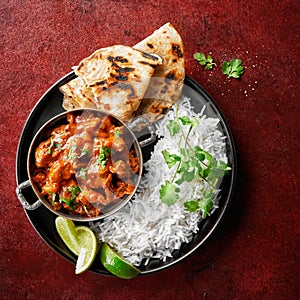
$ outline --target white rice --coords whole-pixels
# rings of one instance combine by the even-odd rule
[[[208,187],[207,183],[196,180],[188,183],[183,182],[180,186],[179,199],[175,205],[169,207],[160,200],[159,190],[166,180],[170,180],[174,174],[175,168],[168,169],[161,152],[164,148],[174,155],[178,151],[179,135],[171,137],[166,126],[175,116],[175,109],[173,109],[156,125],[156,134],[160,137],[149,160],[145,163],[145,167],[148,172],[143,177],[136,193],[130,202],[118,212],[107,218],[102,222],[96,222],[89,224],[96,233],[100,242],[106,242],[131,263],[138,266],[143,262],[147,264],[151,258],[157,258],[166,261],[168,257],[172,257],[173,251],[180,248],[182,244],[190,242],[193,236],[198,230],[198,225],[201,220],[201,214],[187,212],[184,208],[183,203],[188,200],[199,198]],[[198,145],[211,154],[215,159],[227,162],[225,150],[225,138],[217,127],[220,119],[206,117],[204,113],[205,106],[198,115],[193,111],[188,98],[184,97],[179,103],[178,116],[198,117],[199,125],[191,133],[189,141],[192,147]],[[213,210],[217,208],[217,201],[215,201]],[[182,127],[187,130],[188,126]]]

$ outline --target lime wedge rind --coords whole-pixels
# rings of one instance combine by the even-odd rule
[[[94,233],[89,227],[83,226],[78,226],[74,228],[77,235],[77,238],[80,249],[81,249],[78,257],[75,270],[75,274],[80,274],[89,269],[90,267],[93,263],[97,253],[98,246],[96,237]]]
[[[77,239],[77,236],[75,232],[75,225],[73,221],[59,216],[55,219],[55,223],[58,234],[59,234],[63,241],[70,250],[77,256],[79,255],[80,250]]]
[[[135,277],[139,275],[141,271],[137,268],[128,262],[119,254],[106,243],[103,243],[103,244],[100,250],[100,259],[102,264],[109,272],[118,277],[124,279],[130,279]]]

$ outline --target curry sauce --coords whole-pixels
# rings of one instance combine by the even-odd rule
[[[102,209],[117,202],[127,195],[131,195],[135,189],[134,183],[140,168],[139,161],[134,148],[132,134],[123,124],[113,117],[98,112],[88,111],[81,115],[73,113],[67,114],[67,124],[59,125],[52,130],[49,138],[39,144],[35,151],[35,158],[33,170],[31,170],[32,178],[38,187],[42,196],[51,204],[54,210],[67,212],[82,216],[93,217],[99,216]]]

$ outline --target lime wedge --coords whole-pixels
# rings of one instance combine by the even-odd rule
[[[76,265],[75,274],[79,274],[89,269],[89,268],[92,264],[96,256],[97,252],[97,246],[98,246],[95,234],[94,233],[89,227],[83,226],[78,226],[74,228],[77,236],[77,239],[80,250]]]
[[[103,244],[100,250],[100,258],[101,262],[106,269],[117,277],[125,279],[130,279],[135,277],[139,275],[141,271],[137,268],[128,262],[119,254],[114,251],[107,243],[103,243]]]
[[[73,221],[59,216],[55,219],[55,225],[58,233],[66,245],[74,254],[78,256],[80,251],[80,248],[78,242],[77,235],[75,231],[75,225]]]

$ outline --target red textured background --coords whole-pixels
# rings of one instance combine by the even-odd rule
[[[0,132],[1,136],[0,160],[1,164],[0,193],[0,299],[192,299],[299,299],[299,105],[300,1],[243,0],[199,1],[195,0],[151,1],[98,1],[26,0],[22,1],[0,0],[1,47],[0,88],[1,114]],[[224,222],[209,241],[180,264],[156,274],[127,281],[87,272],[79,276],[74,275],[74,266],[58,255],[42,241],[28,220],[15,194],[15,156],[21,131],[29,113],[46,89],[69,71],[71,67],[98,48],[115,44],[133,45],[167,21],[171,22],[181,34],[185,47],[186,73],[198,81],[213,96],[225,115],[232,130],[238,154],[239,168],[238,182],[231,209]],[[240,57],[247,69],[241,80],[228,80],[220,71],[222,61]],[[211,54],[218,66],[213,71],[206,71],[193,58],[193,53],[199,51]]]

